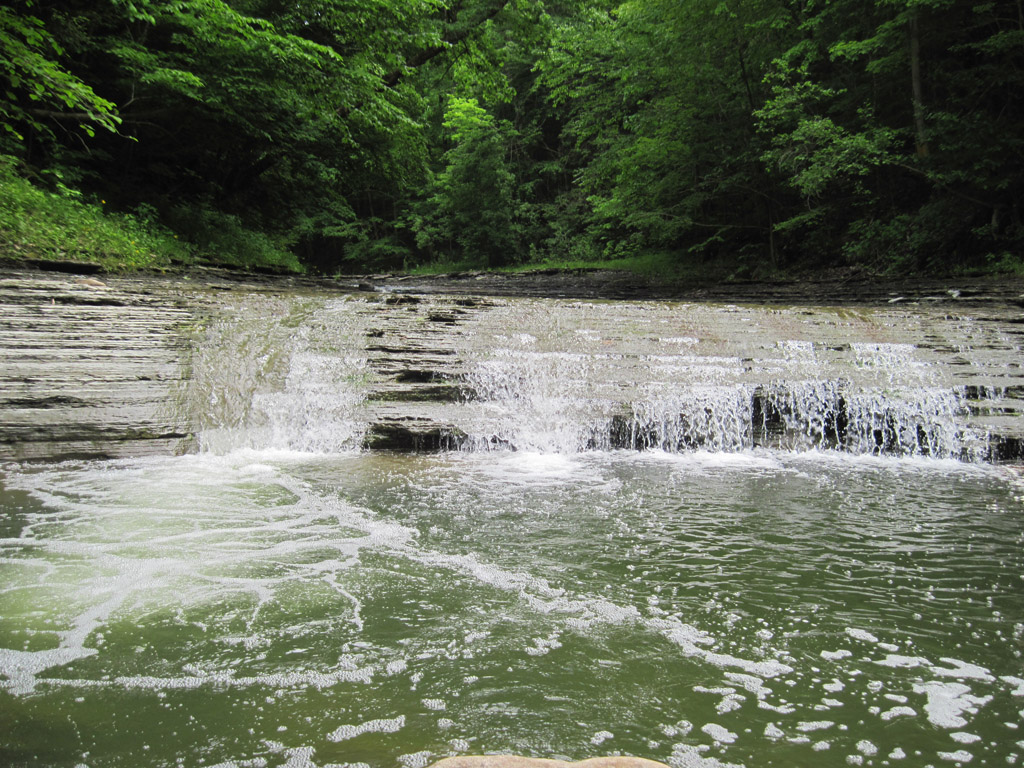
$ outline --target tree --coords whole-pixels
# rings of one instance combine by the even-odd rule
[[[21,142],[25,140],[24,131],[38,132],[47,130],[45,120],[58,119],[76,125],[85,135],[92,136],[96,127],[114,132],[120,122],[113,103],[99,96],[91,87],[69,71],[60,60],[65,52],[40,18],[32,13],[34,3],[30,0],[22,0],[9,7],[0,7],[0,78],[4,80],[3,97],[0,101],[0,118],[8,138]]]
[[[834,258],[839,251],[846,260],[919,269],[931,263],[979,264],[987,254],[1019,247],[1024,231],[1021,227],[1022,116],[1021,92],[1024,85],[1024,22],[1018,2],[986,3],[967,0],[878,0],[870,5],[843,0],[815,6],[794,4],[801,39],[775,59],[770,100],[758,114],[761,128],[772,144],[764,157],[804,201],[780,226]]]
[[[553,98],[568,114],[566,133],[580,165],[575,178],[590,207],[588,233],[596,253],[614,257],[651,249],[691,252],[699,259],[752,248],[761,258],[772,254],[773,205],[760,154],[760,141],[752,114],[765,97],[761,79],[780,33],[775,25],[781,6],[768,0],[732,5],[718,0],[691,0],[682,4],[665,0],[638,0],[615,7],[606,7],[575,18],[563,27],[561,40],[542,67]]]
[[[513,213],[514,203],[514,178],[507,165],[506,158],[510,126],[499,123],[473,99],[452,97],[445,114],[444,126],[450,131],[453,146],[445,155],[446,166],[436,179],[428,204],[430,210],[418,226],[418,245],[452,253],[457,248],[457,255],[492,267],[507,264],[515,252]]]

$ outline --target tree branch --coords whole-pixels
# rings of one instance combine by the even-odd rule
[[[442,39],[442,44],[423,49],[411,56],[403,67],[393,70],[383,77],[384,85],[389,88],[393,88],[408,74],[468,38],[482,25],[499,14],[508,4],[509,0],[498,0],[491,7],[485,10],[481,16],[457,30],[450,30]]]

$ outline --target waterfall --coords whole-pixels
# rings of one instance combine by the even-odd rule
[[[734,452],[759,448],[800,451],[813,450],[980,461],[1012,458],[1020,449],[1020,437],[999,437],[1000,414],[1017,415],[1021,391],[1015,372],[978,354],[979,327],[956,319],[881,312],[608,302],[598,303],[516,299],[483,302],[441,297],[378,295],[338,298],[250,296],[231,303],[210,322],[195,357],[190,396],[203,450],[220,453],[247,448],[333,453],[371,448],[394,450],[520,450],[567,454],[586,451],[637,450]]]
[[[548,394],[543,385],[547,375],[530,378],[529,361],[522,361],[516,376],[493,365],[478,368],[471,379],[478,397],[497,411],[486,437],[466,442],[473,449],[497,445],[535,450],[563,452],[618,449],[681,451],[689,450],[732,451],[763,447],[797,450],[826,449],[855,453],[979,460],[984,457],[986,438],[964,423],[968,410],[963,390],[923,387],[888,389],[861,387],[842,379],[769,381],[761,387],[740,381],[720,384],[692,383],[684,379],[648,384],[649,396],[622,402],[579,399],[566,392]],[[586,390],[585,382],[576,381],[574,387]]]
[[[590,450],[738,451],[761,447],[791,450],[834,450],[857,454],[927,457],[977,461],[993,458],[998,444],[977,416],[1005,397],[1006,389],[958,385],[965,347],[958,347],[960,361],[936,358],[936,349],[905,341],[855,341],[857,332],[880,336],[875,324],[818,322],[814,332],[801,339],[772,339],[772,332],[794,330],[787,313],[734,308],[648,306],[639,309],[640,317],[623,317],[619,306],[576,307],[576,319],[590,326],[562,335],[560,351],[530,323],[523,334],[494,336],[495,345],[466,374],[467,385],[486,417],[464,443],[471,450],[505,447],[566,453]],[[688,335],[655,335],[652,331],[685,322]],[[559,329],[549,306],[545,318],[532,318]],[[694,314],[705,327],[695,334]],[[635,334],[621,333],[631,325]]]
[[[190,397],[199,427],[201,450],[220,454],[241,448],[288,450],[321,453],[334,453],[359,448],[367,422],[359,410],[364,400],[367,361],[356,304],[344,300],[320,301],[251,296],[220,313],[209,327],[196,355]]]

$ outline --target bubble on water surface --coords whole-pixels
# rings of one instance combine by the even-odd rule
[[[932,681],[927,683],[913,685],[914,692],[926,694],[925,711],[929,721],[937,727],[950,729],[962,727],[968,724],[968,720],[962,715],[977,713],[978,709],[992,701],[992,696],[975,696],[967,685],[959,683]]]
[[[847,658],[852,657],[852,652],[847,649],[841,649],[834,651],[822,650],[820,653],[821,658],[832,661],[838,661]]]
[[[877,637],[865,630],[847,627],[845,631],[847,635],[854,639],[855,639],[870,643],[878,643],[879,641]]]
[[[703,756],[702,751],[709,749],[705,744],[700,747],[687,744],[677,744],[673,746],[673,750],[667,761],[671,768],[745,768],[740,764],[723,762],[716,758]]]
[[[835,721],[808,721],[797,723],[796,730],[803,732],[808,732],[829,729],[835,725]]]
[[[404,727],[406,722],[404,714],[395,718],[370,720],[357,725],[341,725],[326,737],[333,742],[338,742],[354,738],[365,733],[396,733]]]
[[[419,752],[400,755],[397,757],[399,763],[405,768],[425,768],[430,764],[433,753],[429,750],[419,751]]]
[[[939,758],[943,760],[958,763],[970,763],[973,759],[973,754],[965,750],[957,750],[952,752],[946,751],[940,751],[937,753]]]
[[[726,728],[720,725],[712,723],[708,723],[701,728],[702,731],[713,739],[716,743],[727,744],[733,744],[738,738],[738,734],[730,731]]]
[[[951,739],[962,744],[970,744],[975,743],[981,740],[981,737],[975,734],[963,732],[954,732],[949,734]]]
[[[914,717],[918,715],[917,711],[910,707],[906,706],[897,706],[880,713],[880,716],[883,721],[889,721],[899,717]]]

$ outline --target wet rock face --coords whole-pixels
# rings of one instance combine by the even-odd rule
[[[105,456],[113,457],[179,453],[189,450],[193,431],[174,405],[187,374],[190,342],[187,331],[195,316],[195,310],[172,294],[155,295],[136,286],[117,286],[97,278],[25,273],[0,275],[0,459],[50,459]]]

